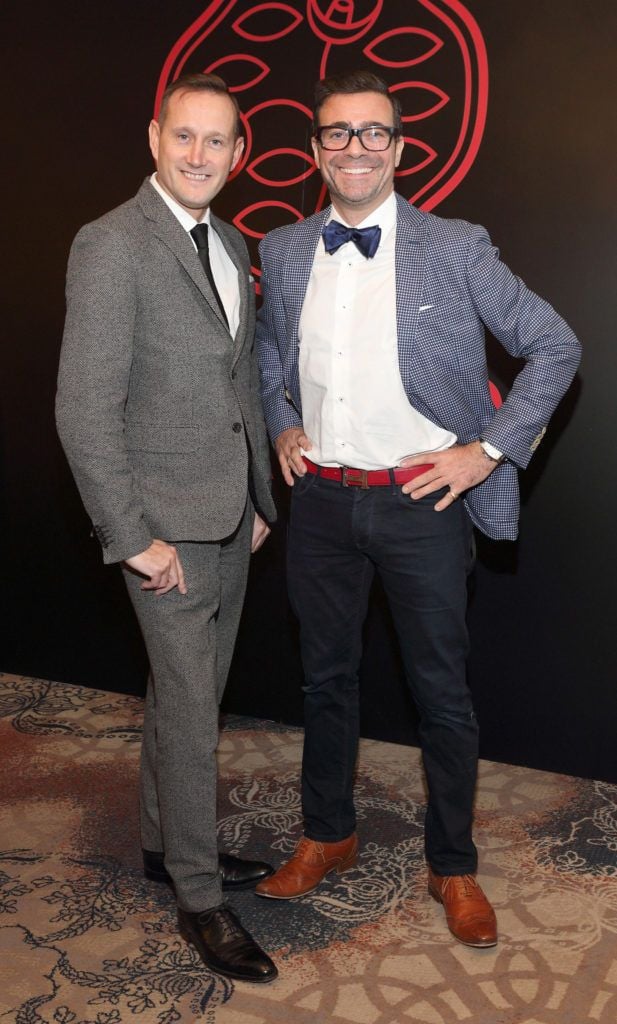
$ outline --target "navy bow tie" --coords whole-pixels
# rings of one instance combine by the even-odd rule
[[[333,254],[344,244],[349,241],[353,241],[361,253],[367,258],[373,258],[378,248],[381,236],[381,228],[376,225],[358,229],[345,226],[335,220],[331,220],[324,228],[322,233],[326,250],[329,254]]]

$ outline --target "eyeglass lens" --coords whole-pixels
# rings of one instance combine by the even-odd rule
[[[357,136],[362,146],[367,150],[378,151],[387,149],[391,142],[394,132],[393,128],[382,126],[370,126],[363,128],[348,128],[337,126],[326,126],[319,129],[318,135],[320,143],[324,149],[337,150],[345,149],[350,143],[353,136]]]

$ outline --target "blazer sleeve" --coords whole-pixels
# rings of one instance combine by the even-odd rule
[[[294,370],[297,377],[297,347],[294,355],[289,349],[298,340],[288,337],[287,322],[281,288],[282,268],[276,266],[276,249],[268,235],[260,245],[260,253],[262,272],[261,282],[262,304],[258,314],[256,336],[263,408],[268,432],[273,443],[283,431],[293,427],[302,427],[302,420],[299,412],[289,398],[285,378],[285,364],[294,361]]]
[[[581,358],[581,346],[572,330],[550,304],[532,291],[499,258],[499,254],[484,229],[477,227],[474,232],[468,249],[467,280],[473,303],[484,324],[510,354],[525,361],[505,401],[482,432],[482,436],[521,468],[525,468],[545,433],[549,419],[572,381]]]
[[[67,312],[61,352],[56,403],[56,419],[58,432],[83,501],[102,547],[105,563],[120,561],[144,551],[151,544],[152,536],[144,521],[143,510],[134,497],[132,475],[125,444],[124,413],[131,373],[136,305],[135,272],[127,242],[120,232],[96,222],[81,229],[72,245],[67,274]]]

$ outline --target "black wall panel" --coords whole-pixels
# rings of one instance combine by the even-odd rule
[[[472,640],[470,679],[482,727],[483,756],[617,781],[615,654],[615,468],[617,349],[614,343],[615,219],[614,45],[617,11],[613,0],[469,0],[467,5],[482,33],[489,57],[488,119],[478,154],[463,179],[435,211],[485,224],[509,264],[569,320],[586,348],[581,371],[530,468],[522,477],[523,505],[520,540],[514,545],[480,541],[469,617]],[[164,61],[188,26],[213,4],[188,0],[167,3],[58,1],[53,7],[37,3],[4,11],[3,74],[4,243],[0,413],[0,535],[2,574],[0,669],[114,690],[142,693],[148,665],[118,570],[104,567],[54,432],[53,395],[63,316],[63,280],[69,245],[78,227],[132,195],[151,168],[145,133]],[[284,570],[286,494],[278,485],[281,519],[268,546],[256,556],[226,704],[233,710],[300,723],[301,685],[296,626],[286,601]],[[366,735],[414,743],[415,714],[404,690],[387,610],[377,588],[368,622],[362,684],[363,730]],[[276,73],[303,103],[309,103],[319,49],[288,47]],[[308,128],[282,115],[253,122],[275,147],[284,129],[290,146],[305,148]],[[385,1],[389,23],[427,24],[429,4]],[[220,198],[216,211],[231,219],[255,196],[239,177]],[[493,377],[505,389],[517,368],[489,341]],[[456,99],[461,77],[444,52],[439,81]],[[314,177],[299,191],[304,213],[314,208],[319,184]],[[357,1],[358,16],[373,8],[375,0]],[[456,0],[438,0],[440,9],[461,9]],[[288,4],[306,16],[305,2]],[[237,3],[236,14],[256,6]],[[344,62],[342,46],[332,58]]]

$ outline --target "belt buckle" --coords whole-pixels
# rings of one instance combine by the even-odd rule
[[[368,489],[368,471],[363,469],[357,469],[346,467],[342,467],[342,485],[345,487],[354,486],[358,486],[362,489]]]

